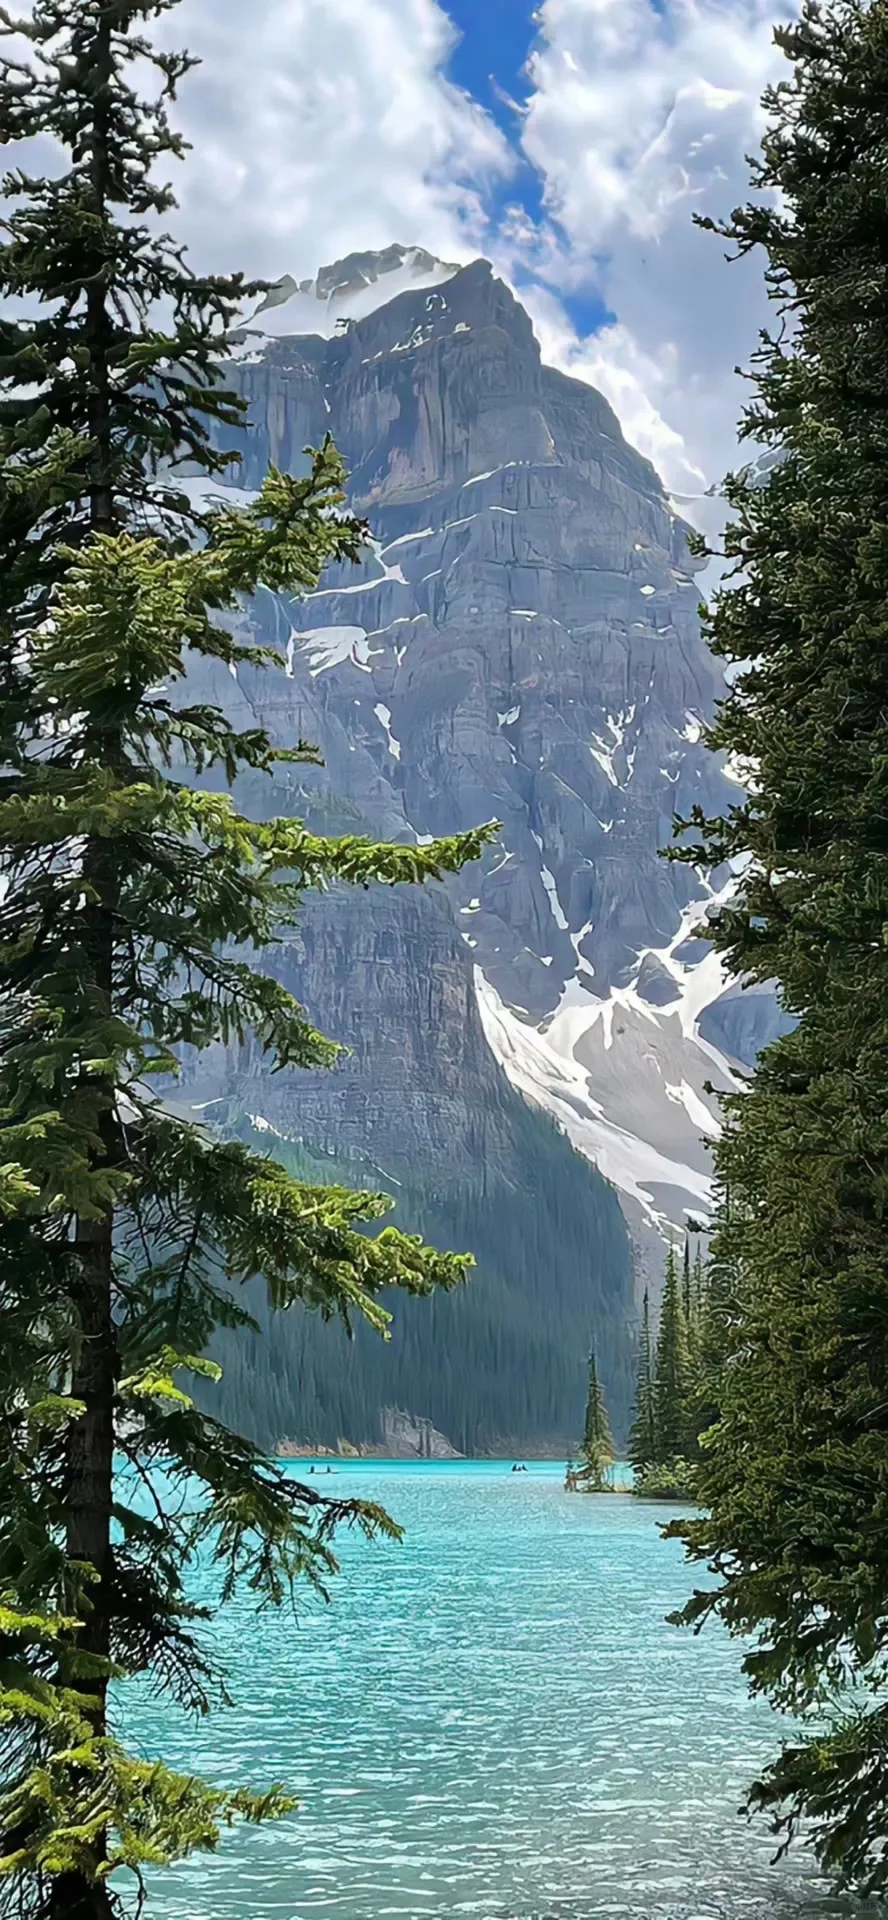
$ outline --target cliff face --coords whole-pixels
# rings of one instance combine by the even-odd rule
[[[383,1443],[389,1458],[455,1459],[461,1457],[446,1438],[442,1435],[426,1420],[417,1420],[414,1416],[399,1409],[385,1408],[382,1414]]]
[[[301,736],[319,743],[326,766],[249,803],[295,812],[324,827],[422,839],[495,818],[503,824],[497,845],[445,890],[318,899],[277,964],[317,1021],[353,1048],[353,1059],[333,1075],[264,1077],[261,1059],[213,1062],[194,1098],[219,1098],[285,1136],[381,1169],[416,1192],[430,1180],[442,1207],[484,1168],[486,1181],[534,1193],[533,1121],[512,1107],[500,1068],[617,1188],[630,1231],[643,1256],[666,1221],[706,1209],[712,1109],[703,1083],[730,1084],[730,1056],[749,1058],[773,1025],[772,1002],[726,992],[716,960],[692,931],[731,877],[698,875],[659,858],[675,812],[721,810],[737,794],[699,740],[722,684],[699,634],[694,580],[683,525],[649,463],[627,446],[613,412],[598,392],[543,365],[528,316],[483,260],[457,271],[418,255],[374,273],[371,256],[329,270],[324,296],[288,284],[237,339],[235,377],[250,406],[238,484],[255,488],[270,462],[301,472],[306,448],[331,431],[349,466],[351,502],[369,519],[373,540],[363,568],[329,576],[303,604],[262,593],[246,617],[254,632],[280,651],[280,673],[223,675],[213,693],[287,743]],[[601,1221],[594,1312],[607,1320],[613,1390],[625,1412],[630,1297],[625,1241],[608,1212],[611,1196],[587,1176]],[[396,1395],[463,1445],[473,1437],[419,1398],[408,1372]],[[311,300],[322,313],[324,332],[302,334]],[[554,1406],[534,1413],[537,1430],[559,1428]],[[502,1410],[499,1432],[530,1431]],[[329,290],[344,289],[338,333]],[[581,1399],[580,1365],[567,1399]],[[385,301],[387,282],[408,287]]]

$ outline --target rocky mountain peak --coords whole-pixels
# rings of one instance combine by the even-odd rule
[[[332,573],[301,606],[264,596],[252,617],[281,655],[281,674],[255,689],[244,674],[240,697],[281,738],[311,737],[323,748],[327,771],[305,779],[309,805],[325,806],[329,795],[371,830],[422,839],[495,817],[503,823],[499,845],[448,889],[449,928],[463,953],[463,1001],[513,1085],[548,1113],[619,1191],[634,1233],[642,1239],[707,1210],[708,1144],[719,1124],[705,1084],[733,1085],[733,1061],[756,1050],[774,1013],[767,997],[737,997],[697,928],[732,885],[731,874],[696,874],[660,859],[675,814],[722,812],[737,792],[701,740],[724,682],[699,633],[695,571],[684,524],[651,465],[626,442],[612,409],[597,390],[544,364],[526,311],[484,259],[453,269],[416,250],[354,256],[326,271],[322,286],[372,304],[327,338],[293,332],[292,294],[274,306],[275,334],[242,336],[236,373],[250,410],[241,478],[256,486],[270,461],[298,472],[305,447],[332,431],[349,467],[351,497],[373,529],[364,569]],[[397,1154],[396,1125],[380,1151]]]
[[[695,563],[680,512],[598,391],[544,363],[527,312],[484,259],[456,268],[414,248],[340,260],[308,283],[283,282],[234,342],[233,376],[248,406],[238,479],[249,496],[272,463],[295,474],[329,430],[348,464],[350,497],[371,528],[363,565],[331,571],[302,602],[264,592],[240,616],[243,632],[278,651],[279,671],[218,673],[204,660],[202,695],[220,701],[239,725],[261,724],[283,745],[310,738],[324,758],[241,795],[249,809],[293,812],[315,829],[421,842],[497,818],[499,841],[446,887],[321,895],[273,962],[317,1023],[351,1050],[334,1074],[267,1074],[254,1053],[204,1061],[190,1100],[319,1167],[395,1194],[400,1224],[478,1253],[479,1269],[463,1301],[398,1311],[404,1334],[383,1362],[367,1345],[348,1363],[295,1324],[268,1360],[225,1356],[274,1433],[375,1440],[382,1407],[414,1407],[464,1453],[520,1438],[562,1447],[582,1415],[585,1355],[593,1332],[618,1425],[627,1415],[633,1369],[632,1285],[658,1284],[665,1235],[707,1211],[717,1110],[706,1086],[727,1087],[775,1027],[774,997],[729,985],[705,937],[705,919],[729,894],[734,877],[663,862],[674,815],[723,812],[738,792],[701,738],[724,683],[700,635]]]
[[[421,247],[394,244],[380,251],[353,252],[341,260],[322,267],[313,278],[298,280],[285,274],[272,288],[244,325],[269,335],[315,333],[329,338],[344,322],[364,316],[399,293],[436,287],[460,271],[458,264],[444,262]]]

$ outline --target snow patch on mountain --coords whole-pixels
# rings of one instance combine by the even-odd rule
[[[247,359],[258,356],[269,339],[305,335],[333,336],[341,324],[360,320],[405,292],[416,292],[439,287],[461,270],[458,264],[444,262],[419,247],[394,245],[378,253],[356,253],[319,271],[316,277],[297,282],[290,274],[282,277],[244,323],[238,344]]]
[[[191,505],[202,511],[217,507],[236,508],[245,508],[254,504],[259,497],[259,491],[241,488],[230,482],[227,477],[211,475],[205,472],[182,474],[166,468],[158,476],[158,486],[162,486],[165,491],[176,491],[186,496]]]
[[[297,644],[308,657],[309,670],[313,678],[322,672],[339,665],[349,662],[367,672],[371,672],[368,636],[364,628],[356,626],[332,626],[292,632],[287,654],[292,674],[293,650]]]
[[[368,544],[368,551],[382,570],[382,576],[343,586],[315,590],[306,594],[304,599],[311,601],[342,597],[362,594],[376,590],[384,583],[391,582],[404,586],[409,584],[399,563],[389,566],[383,556],[384,550],[378,540],[371,540]]]
[[[433,536],[435,531],[431,526],[413,533],[405,534],[389,542],[385,548],[380,549],[380,553],[387,553],[399,547],[416,543]]]
[[[658,1195],[666,1192],[673,1198],[676,1189],[686,1198],[686,1212],[706,1210],[711,1202],[711,1178],[705,1171],[670,1156],[615,1122],[591,1092],[592,1077],[586,1068],[563,1043],[564,1033],[553,1023],[545,1033],[523,1020],[515,1010],[506,1006],[479,968],[474,969],[478,1008],[487,1042],[514,1085],[533,1103],[551,1114],[574,1145],[627,1197],[637,1203],[646,1219],[659,1229],[668,1223]],[[582,989],[572,982],[565,995],[564,1014],[577,1010],[573,996]]]
[[[707,912],[725,904],[736,884],[733,873],[720,888],[688,904],[671,939],[664,946],[640,948],[630,980],[596,995],[579,947],[594,926],[591,921],[571,937],[578,963],[577,973],[567,980],[554,1013],[536,1023],[523,1009],[508,1005],[479,967],[475,971],[476,995],[487,1040],[515,1087],[551,1114],[572,1140],[640,1211],[645,1224],[661,1233],[689,1214],[697,1216],[710,1205],[712,1186],[708,1144],[720,1134],[718,1099],[705,1090],[712,1083],[720,1093],[735,1092],[740,1084],[728,1059],[700,1033],[700,1017],[729,983],[722,962],[711,948],[691,963],[680,952],[705,924]],[[644,988],[653,968],[666,986],[665,1004],[647,999]]]
[[[608,715],[605,724],[612,738],[608,739],[596,733],[592,735],[589,751],[612,785],[616,787],[621,784],[614,762],[614,755],[624,744],[627,729],[635,719],[636,708],[634,704],[616,717]],[[627,770],[627,780],[631,775],[634,759],[632,749],[626,752]]]
[[[374,707],[374,714],[379,721],[385,732],[390,753],[395,760],[400,760],[401,754],[401,744],[393,735],[391,725],[391,711],[383,702],[377,702]]]
[[[556,883],[554,877],[544,861],[541,865],[541,879],[549,901],[553,919],[560,930],[569,932],[569,923],[565,915],[558,897]],[[532,837],[541,853],[543,849],[543,841],[539,835],[532,833]]]

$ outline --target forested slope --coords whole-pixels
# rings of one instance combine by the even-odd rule
[[[268,1320],[261,1286],[251,1288],[251,1305],[263,1334],[218,1335],[214,1352],[224,1365],[221,1385],[207,1390],[206,1404],[240,1430],[272,1446],[284,1437],[321,1445],[379,1443],[381,1407],[397,1406],[429,1418],[460,1452],[562,1450],[575,1442],[582,1421],[587,1351],[594,1331],[619,1430],[625,1430],[631,1387],[631,1359],[625,1324],[631,1308],[630,1252],[617,1198],[547,1121],[504,1087],[485,1118],[512,1150],[462,1183],[436,1182],[434,1167],[419,1169],[396,1188],[366,1161],[336,1160],[275,1138],[274,1152],[307,1179],[387,1187],[396,1197],[396,1224],[423,1233],[441,1246],[474,1250],[478,1264],[465,1290],[430,1300],[397,1299],[389,1343],[359,1326],[352,1341],[340,1327],[318,1325],[305,1313],[276,1316],[272,1338],[264,1338]]]

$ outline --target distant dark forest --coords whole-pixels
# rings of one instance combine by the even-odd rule
[[[626,1324],[632,1313],[631,1260],[627,1232],[615,1193],[543,1116],[509,1091],[505,1096],[514,1135],[526,1134],[521,1162],[536,1167],[531,1191],[480,1165],[476,1181],[436,1192],[433,1169],[390,1189],[398,1202],[389,1221],[444,1248],[473,1251],[478,1262],[465,1289],[432,1299],[392,1298],[394,1318],[388,1343],[362,1324],[351,1339],[339,1325],[326,1325],[298,1309],[269,1319],[260,1283],[249,1288],[249,1301],[262,1333],[217,1333],[212,1351],[224,1368],[222,1384],[206,1391],[205,1403],[231,1426],[269,1447],[285,1438],[320,1445],[379,1443],[381,1408],[395,1405],[430,1420],[464,1454],[576,1445],[582,1429],[588,1351],[593,1337],[618,1439],[626,1434],[633,1388],[633,1354]],[[274,1153],[304,1179],[386,1189],[388,1183],[370,1163],[341,1162],[274,1139]]]

